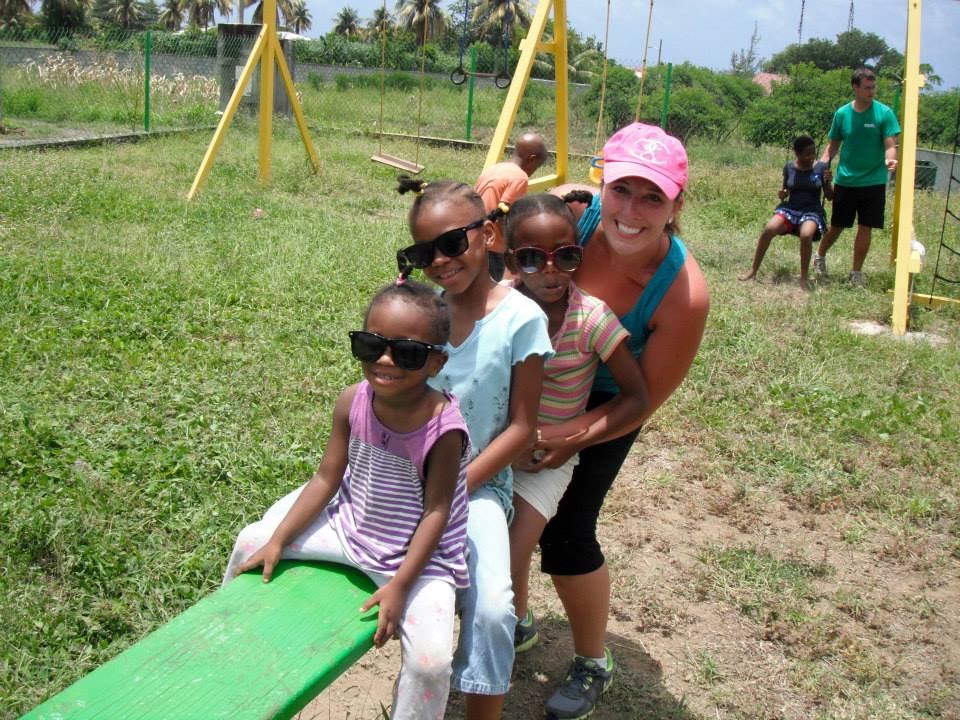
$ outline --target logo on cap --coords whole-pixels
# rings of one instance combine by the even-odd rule
[[[638,138],[629,149],[629,154],[639,161],[657,165],[665,165],[669,163],[670,152],[666,145],[662,142],[658,140],[650,138]]]

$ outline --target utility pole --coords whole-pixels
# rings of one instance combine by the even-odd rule
[[[847,31],[849,32],[854,29],[854,0],[851,0],[849,8],[848,21]]]
[[[805,0],[801,0],[800,17],[798,28],[798,45],[802,43],[802,35],[803,25],[805,6]]]

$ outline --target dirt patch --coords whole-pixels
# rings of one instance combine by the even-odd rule
[[[749,494],[696,477],[693,447],[671,450],[654,429],[635,447],[609,497],[602,516],[600,532],[614,583],[608,639],[619,666],[615,683],[593,716],[597,720],[636,719],[861,717],[866,718],[960,718],[960,559],[946,550],[950,543],[933,533],[903,532],[829,505],[815,511],[788,503],[774,490]],[[548,579],[536,573],[531,582],[532,605],[541,625],[541,644],[518,658],[503,717],[516,720],[540,719],[544,702],[563,675],[572,652],[564,614]],[[380,703],[389,706],[392,683],[400,661],[396,642],[367,655],[300,714],[303,719],[332,720],[378,718]],[[452,692],[447,718],[463,718],[461,699]]]

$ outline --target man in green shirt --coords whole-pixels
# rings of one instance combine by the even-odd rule
[[[887,176],[897,168],[896,136],[900,133],[900,126],[894,113],[888,106],[874,100],[877,79],[871,69],[859,68],[852,75],[853,100],[836,111],[828,134],[829,142],[820,160],[829,164],[839,151],[840,161],[834,178],[835,194],[830,225],[823,237],[813,259],[814,268],[821,275],[826,275],[825,255],[844,229],[853,226],[855,218],[858,225],[854,245],[853,262],[850,279],[853,284],[863,287],[862,267],[870,246],[872,228],[883,228]]]

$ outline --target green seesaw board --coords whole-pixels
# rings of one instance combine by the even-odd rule
[[[376,588],[373,582],[357,570],[334,564],[284,561],[278,566],[270,583],[263,583],[259,573],[242,574],[224,588],[211,594],[164,626],[25,715],[23,720],[189,720],[290,718],[370,648],[376,627],[377,608],[361,614],[358,610]]]

